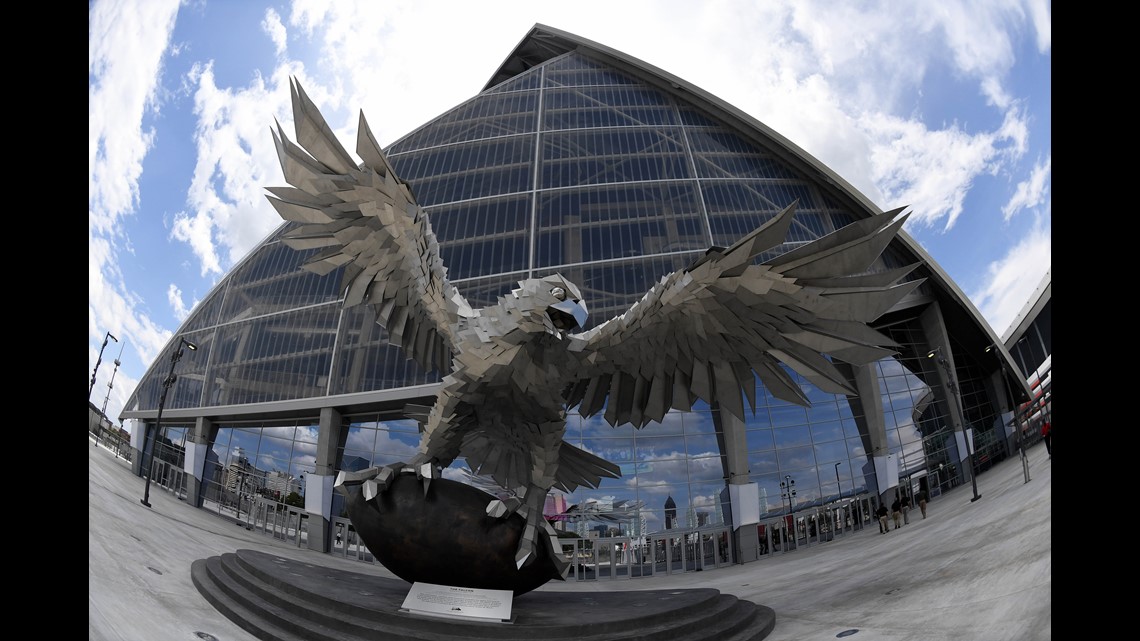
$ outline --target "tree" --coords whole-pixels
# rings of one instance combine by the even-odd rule
[[[304,500],[298,492],[292,490],[285,498],[283,502],[288,505],[296,507],[304,507]]]

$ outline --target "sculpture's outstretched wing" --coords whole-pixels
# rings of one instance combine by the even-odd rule
[[[627,312],[573,338],[580,376],[567,390],[567,402],[588,417],[605,408],[605,419],[613,426],[629,422],[638,427],[662,419],[669,409],[689,410],[698,398],[720,406],[744,420],[742,392],[755,411],[755,373],[775,397],[808,406],[808,398],[777,362],[786,364],[825,392],[855,395],[849,381],[824,355],[856,365],[865,364],[894,353],[897,343],[867,326],[923,281],[893,285],[918,265],[869,275],[864,273],[885,248],[907,217],[896,218],[903,208],[861,220],[764,263],[753,265],[756,255],[783,242],[795,209],[795,203],[727,249],[714,248],[687,268],[667,275]]]
[[[291,79],[292,99],[297,138],[301,148],[289,141],[278,123],[274,136],[284,175],[291,187],[267,189],[274,195],[268,198],[283,219],[303,224],[286,235],[283,242],[296,249],[324,248],[305,263],[305,269],[324,275],[344,265],[345,305],[370,304],[376,307],[378,322],[388,330],[391,342],[400,345],[422,368],[448,372],[456,341],[455,326],[459,317],[474,315],[468,303],[447,280],[436,239],[424,212],[416,202],[407,184],[397,178],[360,113],[357,152],[364,162],[358,166],[340,144],[326,122],[295,79]]]

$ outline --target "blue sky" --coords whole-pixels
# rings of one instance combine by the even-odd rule
[[[264,187],[284,185],[270,133],[276,119],[292,135],[288,77],[296,75],[342,140],[354,140],[357,115],[362,110],[379,142],[385,146],[477,93],[535,22],[564,30],[642,60],[724,99],[809,152],[884,210],[906,205],[912,212],[905,229],[951,277],[1001,336],[1051,268],[1051,3],[1044,0],[939,1],[897,0],[837,2],[822,0],[601,1],[307,0],[288,2],[179,0],[96,0],[89,3],[89,381],[107,331],[117,337],[104,350],[91,400],[113,418],[188,313],[234,265],[282,221],[266,200]]]

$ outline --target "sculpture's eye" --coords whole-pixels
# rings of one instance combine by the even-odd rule
[[[566,298],[566,293],[564,289],[560,287],[554,287],[550,292],[554,298],[560,301],[564,301]]]

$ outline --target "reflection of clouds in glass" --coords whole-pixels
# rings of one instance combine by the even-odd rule
[[[250,463],[255,468],[262,471],[284,471],[281,469],[282,461],[267,455],[262,455]]]
[[[275,427],[267,427],[262,430],[264,436],[269,436],[275,438],[288,440],[292,441],[296,430],[295,426],[279,426]]]
[[[453,464],[442,471],[442,478],[459,482],[481,488],[487,490],[482,485],[478,485],[471,482],[471,476],[470,472],[467,468],[466,463],[460,466],[453,462]]]
[[[641,460],[648,461],[660,461],[672,459],[685,458],[685,453],[675,448],[676,441],[671,439],[667,442],[675,447],[668,450],[663,447],[659,450],[655,444],[646,446],[645,441],[639,441],[637,447]]]
[[[315,456],[306,454],[300,455],[295,454],[291,462],[290,471],[292,474],[297,475],[304,473],[308,474],[315,473]]]
[[[295,459],[298,454],[309,455],[314,456],[314,460],[317,449],[317,443],[298,442],[294,444],[293,453]]]
[[[616,427],[611,427],[604,417],[604,410],[591,417],[581,417],[581,425],[582,435],[584,438],[601,436],[631,436],[635,430],[632,425],[627,423]]]
[[[406,460],[414,456],[418,449],[419,436],[410,434],[389,432],[381,429],[377,434],[376,445],[376,452],[393,456]]]
[[[644,497],[650,495],[662,497],[672,495],[676,503],[681,503],[677,498],[678,488],[676,484],[667,484],[663,482],[655,484],[639,486],[638,493],[646,503],[653,505],[655,502]]]
[[[376,430],[370,429],[364,429],[356,430],[350,429],[346,443],[346,449],[358,451],[363,451],[372,452],[374,447]]]
[[[687,470],[686,461],[682,458],[674,458],[667,460],[653,460],[651,470],[643,471],[638,473],[639,482],[671,483],[684,482],[687,480]]]
[[[299,426],[296,431],[297,432],[296,437],[298,441],[302,441],[316,443],[319,438],[319,434],[320,430],[319,425],[310,425],[306,426]]]
[[[698,495],[693,497],[691,503],[693,507],[702,508],[715,507],[719,502],[717,495]]]
[[[890,376],[913,375],[911,371],[906,367],[897,359],[888,357],[878,360],[877,364],[880,370],[881,376],[885,377]]]
[[[802,468],[814,465],[814,457],[811,453],[810,448],[795,448],[790,450],[782,450],[778,452],[778,456],[781,468],[786,470]]]
[[[691,476],[701,480],[723,476],[723,469],[719,456],[709,456],[707,457],[689,459],[689,472]]]

